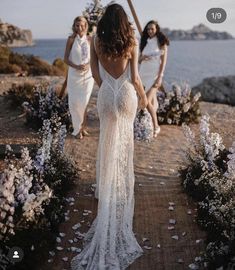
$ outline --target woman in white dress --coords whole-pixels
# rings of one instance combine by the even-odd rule
[[[141,37],[140,46],[140,55],[139,59],[140,67],[140,76],[144,86],[148,99],[148,106],[147,108],[152,118],[154,128],[154,132],[153,136],[157,138],[157,135],[160,131],[160,127],[158,124],[156,111],[157,111],[158,102],[157,101],[156,94],[157,90],[161,87],[167,58],[167,46],[169,45],[169,41],[167,37],[162,33],[159,26],[157,22],[151,19],[146,25],[144,29]]]
[[[105,12],[98,24],[97,35],[93,37],[91,45],[91,65],[93,76],[99,87],[97,105],[100,122],[100,133],[97,160],[97,188],[96,192],[98,199],[98,211],[97,216],[85,238],[85,244],[82,252],[71,260],[72,270],[88,269],[86,270],[121,270],[125,269],[138,257],[142,254],[143,250],[139,245],[132,230],[134,207],[134,185],[133,152],[134,148],[133,133],[133,124],[137,109],[138,102],[137,92],[140,98],[140,107],[144,109],[147,105],[147,99],[138,72],[138,48],[133,29],[123,8],[117,4],[112,4],[107,7]]]
[[[69,109],[72,119],[73,131],[72,135],[79,135],[79,138],[82,138],[83,136],[88,134],[85,128],[86,109],[90,98],[94,83],[94,80],[91,73],[90,64],[90,42],[87,36],[88,26],[87,20],[83,16],[75,17],[72,28],[74,34],[68,38],[66,46],[64,60],[69,66],[68,72],[67,83]]]

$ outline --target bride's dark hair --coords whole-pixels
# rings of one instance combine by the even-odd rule
[[[151,20],[146,25],[143,31],[140,42],[140,51],[142,52],[147,43],[147,39],[149,38],[148,31],[148,27],[150,24],[154,24],[156,27],[156,37],[160,46],[161,47],[165,45],[169,45],[169,40],[163,32],[162,33],[159,25],[157,21]]]
[[[126,58],[130,57],[130,53],[132,49],[136,44],[134,33],[134,29],[128,19],[128,17],[122,6],[118,4],[111,4],[106,8],[105,12],[102,17],[98,23],[97,29],[97,33],[99,40],[98,45],[101,51],[101,53],[108,57],[126,57]]]

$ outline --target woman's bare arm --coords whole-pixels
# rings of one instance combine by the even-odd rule
[[[134,86],[137,92],[140,97],[141,101],[140,102],[141,108],[145,108],[146,107],[148,103],[146,95],[141,81],[140,78],[138,70],[138,46],[135,46],[135,47],[132,52],[132,57],[130,61],[131,73],[131,79]]]
[[[95,41],[94,37],[92,37],[90,49],[91,60],[90,61],[92,74],[94,79],[98,85],[100,87],[102,83],[102,81],[99,70],[98,59],[97,53],[95,49],[94,43]]]

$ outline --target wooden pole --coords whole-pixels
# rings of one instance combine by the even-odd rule
[[[142,35],[142,29],[137,16],[133,5],[131,0],[127,0],[128,3],[133,16],[135,22],[139,32],[140,36]]]

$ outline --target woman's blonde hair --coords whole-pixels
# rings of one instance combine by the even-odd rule
[[[87,30],[88,30],[88,23],[87,19],[83,16],[79,16],[75,18],[73,22],[72,29],[73,33],[75,33],[75,26],[77,22],[81,21],[85,21]]]

